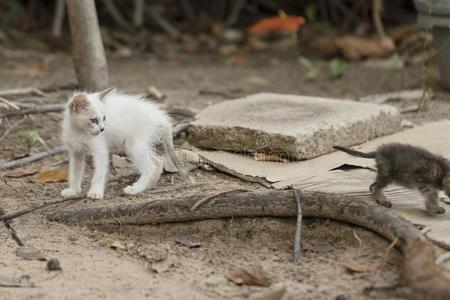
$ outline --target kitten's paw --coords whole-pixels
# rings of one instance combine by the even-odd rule
[[[104,191],[102,187],[96,186],[92,186],[87,193],[87,197],[91,198],[92,199],[102,199],[104,195]]]
[[[61,196],[66,197],[71,197],[76,196],[80,194],[81,194],[81,189],[77,189],[67,188],[61,191]]]
[[[134,195],[139,193],[143,191],[143,189],[141,188],[137,188],[136,186],[130,185],[126,187],[123,190],[124,193],[127,194]]]
[[[428,213],[433,215],[440,214],[445,214],[446,210],[444,208],[440,207],[427,207],[427,211]]]

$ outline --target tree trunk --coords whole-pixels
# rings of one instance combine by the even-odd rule
[[[73,51],[73,56],[76,74],[80,87],[89,91],[97,91],[108,87],[108,77],[107,64],[102,39],[100,33],[96,10],[94,0],[67,0],[67,4],[70,28],[72,37]]]

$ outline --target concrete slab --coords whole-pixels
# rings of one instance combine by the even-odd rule
[[[393,133],[401,129],[401,117],[396,108],[390,106],[314,97],[264,93],[249,96],[241,99],[223,102],[211,106],[199,113],[189,130],[189,142],[198,148],[246,152],[258,152],[301,160],[315,157],[333,151],[333,145],[349,146],[363,143],[376,137]]]

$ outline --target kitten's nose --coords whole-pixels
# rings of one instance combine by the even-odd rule
[[[101,130],[99,131],[103,132],[105,128],[103,127],[99,129]]]

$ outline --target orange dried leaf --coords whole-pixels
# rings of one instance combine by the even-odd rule
[[[251,34],[257,34],[275,32],[295,32],[299,30],[303,26],[305,22],[304,18],[300,16],[276,16],[278,17],[265,18],[259,21],[254,24],[248,29]]]
[[[37,182],[41,183],[45,183],[60,182],[67,181],[68,175],[68,170],[67,168],[64,168],[60,169],[46,170],[44,171],[39,173],[39,174],[36,179]]]

